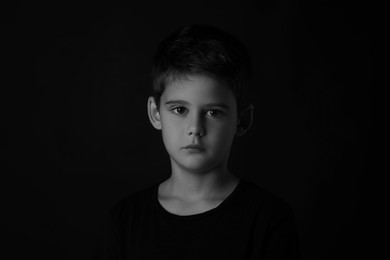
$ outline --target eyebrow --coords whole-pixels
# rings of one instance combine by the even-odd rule
[[[204,105],[206,106],[204,107],[218,107],[229,110],[230,108],[227,104],[223,103],[209,103]],[[189,104],[189,102],[182,100],[170,100],[166,102],[165,101],[165,105],[177,104],[186,105],[188,106]]]

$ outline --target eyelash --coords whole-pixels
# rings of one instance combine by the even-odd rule
[[[170,110],[172,111],[176,114],[180,114],[178,115],[184,114],[182,113],[177,112],[177,109],[182,109],[186,110],[186,108],[184,107],[174,107]]]
[[[171,108],[171,111],[174,111],[172,112],[178,115],[181,115],[185,113],[187,110],[187,108],[183,107],[175,107]],[[213,112],[218,114],[216,115],[211,115],[209,116],[214,118],[222,116],[224,112],[222,110],[218,109],[211,109],[206,112],[209,113],[210,111],[214,111]],[[185,110],[181,113],[176,110],[179,109],[183,109]]]
[[[215,113],[216,113],[218,114],[213,116],[211,115],[209,116],[214,117],[219,117],[223,115],[223,111],[222,110],[214,109],[210,109],[212,110],[208,110],[208,112],[213,111]]]

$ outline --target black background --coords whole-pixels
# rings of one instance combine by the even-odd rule
[[[255,79],[252,90],[255,108],[255,122],[247,135],[235,141],[229,166],[239,177],[251,180],[285,199],[294,208],[301,241],[303,259],[352,259],[368,254],[366,214],[363,210],[367,172],[368,133],[370,128],[370,95],[372,64],[369,19],[370,9],[353,1],[280,1],[151,1],[123,6],[111,4],[58,2],[44,3],[12,1],[1,8],[1,153],[1,219],[2,259],[25,259],[34,255],[42,259],[87,259],[105,214],[121,197],[169,177],[170,165],[159,132],[152,128],[146,115],[146,103],[151,84],[149,75],[152,57],[158,42],[178,27],[195,23],[211,24],[234,34],[244,42],[253,58]]]

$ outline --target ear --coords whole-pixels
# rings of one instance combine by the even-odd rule
[[[158,129],[156,130],[161,130],[161,123],[160,114],[158,109],[154,98],[152,97],[150,97],[148,98],[147,107],[149,119],[154,128]]]
[[[248,107],[241,112],[238,118],[237,128],[236,133],[237,136],[243,136],[250,128],[252,124],[253,118],[254,105],[249,105]]]

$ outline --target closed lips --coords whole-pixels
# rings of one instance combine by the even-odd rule
[[[196,149],[203,150],[205,149],[201,146],[197,145],[187,145],[189,146],[185,146],[184,149]]]

